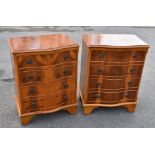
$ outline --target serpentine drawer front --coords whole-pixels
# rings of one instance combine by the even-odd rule
[[[12,57],[13,71],[15,79],[16,93],[16,102],[21,122],[24,125],[28,124],[31,120],[34,115],[41,114],[58,111],[59,110],[65,110],[72,114],[76,113],[77,104],[76,101],[77,77],[77,61],[78,55],[79,45],[72,40],[69,36],[59,34],[57,35],[51,35],[33,36],[21,37],[13,38],[9,39],[9,45]]]
[[[83,35],[82,46],[81,68],[80,83],[80,96],[83,104],[84,114],[90,114],[94,108],[101,107],[111,107],[122,106],[127,108],[129,112],[134,112],[136,106],[137,100],[138,91],[143,69],[146,55],[148,51],[149,45],[144,42],[135,35],[111,34],[93,34],[89,35]]]

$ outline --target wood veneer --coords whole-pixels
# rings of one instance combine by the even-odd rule
[[[141,78],[145,60],[146,55],[150,46],[136,36],[137,35],[116,34],[83,34],[82,45],[81,70],[80,83],[80,95],[83,106],[84,114],[90,114],[94,108],[101,107],[114,107],[121,106],[126,108],[130,112],[134,112],[137,102],[138,92]]]
[[[77,78],[77,62],[79,45],[76,43],[68,36],[60,34],[54,35],[28,36],[22,37],[10,38],[8,42],[9,42],[9,46],[12,57],[13,71],[15,79],[16,95],[16,103],[20,118],[23,125],[28,124],[35,115],[39,114],[43,114],[60,110],[65,110],[72,114],[76,113],[76,109],[77,105],[76,100]]]

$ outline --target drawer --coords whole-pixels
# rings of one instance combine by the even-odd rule
[[[50,109],[53,107],[53,108],[57,108],[68,105],[73,104],[75,104],[75,100],[76,96],[75,90],[71,91],[66,91],[59,93],[54,94],[49,96],[46,98],[46,102],[44,106],[44,108],[45,110]]]
[[[22,101],[22,111],[23,113],[34,112],[46,110],[52,110],[56,108],[60,108],[59,107],[71,104],[75,104],[75,91],[70,91],[72,92],[67,91],[69,92],[64,92],[51,95],[45,96],[47,97],[37,98],[32,98],[25,100]]]
[[[74,65],[67,65],[62,67],[56,68],[47,68],[43,70],[35,70],[25,71],[21,71],[19,74],[19,78],[21,82],[22,83],[24,84],[30,82],[32,83],[33,82],[50,81],[52,81],[60,78],[64,78],[70,76],[76,75],[77,73],[76,65],[72,64]]]
[[[139,88],[140,80],[142,78],[138,77],[130,76],[132,77],[128,77],[126,81],[126,83],[128,87],[128,89],[133,88]]]
[[[73,76],[77,74],[77,69],[75,64],[71,65],[66,65],[62,67],[56,68],[50,70],[46,70],[46,79],[49,80],[53,80],[63,78],[70,76]]]
[[[129,68],[128,74],[131,75],[141,75],[143,70],[143,65],[131,65]]]
[[[77,61],[77,53],[78,55],[77,49],[67,49],[69,50],[59,51],[52,52],[49,54],[39,54],[31,55],[33,54],[25,55],[17,55],[16,60],[17,58],[17,64],[18,68],[25,69],[23,68],[34,67],[39,67],[46,66],[55,65],[63,63],[69,63],[67,62]]]
[[[110,79],[102,77],[100,79],[100,77],[98,78],[90,78],[89,80],[89,84],[88,89],[118,89],[125,88],[125,77],[122,81],[122,79]]]
[[[70,49],[62,51],[57,51],[50,54],[47,54],[47,65],[53,65],[62,63],[66,63],[72,61],[77,61],[77,49]]]
[[[45,81],[45,71],[43,70],[31,70],[29,71],[25,71],[19,72],[19,79],[21,83],[26,84],[24,83],[38,82]]]
[[[44,110],[43,109],[43,108],[45,100],[44,99],[34,98],[35,99],[23,100],[22,103],[22,113],[35,112]]]
[[[90,67],[90,75],[97,75],[112,76],[117,76],[132,75],[141,75],[143,67],[143,65],[129,65],[131,66],[125,65],[120,66],[114,65],[109,65],[95,64],[91,64]]]
[[[76,89],[76,78],[75,76],[71,78],[63,78],[60,80],[56,80],[52,82],[46,83],[39,83],[35,85],[25,85],[21,86],[21,96],[24,98],[31,96],[38,96],[49,95],[57,92],[64,91],[70,89]]]
[[[110,62],[114,63],[115,62],[126,62],[130,60],[131,52],[127,50],[119,51],[111,51],[113,50],[109,51],[105,51],[104,49],[102,50],[91,50],[91,61],[99,61]]]
[[[129,101],[135,101],[137,98],[137,91],[130,91],[124,92],[126,91],[114,92],[102,92],[92,91],[88,91],[88,95],[87,100],[89,102],[97,102],[95,103],[100,102],[111,103],[116,102],[120,102],[124,101],[122,102]]]
[[[110,90],[115,89],[125,89],[127,86],[130,90],[130,88],[138,88],[139,86],[140,81],[140,77],[134,77],[130,76],[132,77],[125,77],[118,79],[111,79],[103,77],[94,78],[90,77],[89,82],[88,89],[106,89]]]
[[[38,55],[21,55],[17,56],[17,62],[18,68],[34,67],[38,67],[45,66],[46,64],[47,59],[45,54],[40,54],[42,55],[36,54]]]
[[[132,52],[131,61],[144,61],[145,60],[146,52],[147,51],[134,51]]]

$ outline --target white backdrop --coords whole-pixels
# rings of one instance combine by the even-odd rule
[[[49,0],[4,0],[0,0],[0,26],[49,26],[134,26],[155,26],[155,9],[154,0],[78,0],[55,0],[57,1]],[[56,154],[65,155],[114,155],[149,154],[147,155],[155,154],[155,142],[154,144],[155,136],[155,129],[0,129],[0,155],[10,155],[8,154],[23,155],[58,155]]]

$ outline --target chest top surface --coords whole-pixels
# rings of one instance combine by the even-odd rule
[[[87,46],[90,47],[98,47],[121,48],[126,48],[143,47],[148,47],[150,46],[135,35],[133,34],[85,34],[84,36],[83,34],[83,39]]]
[[[72,40],[69,36],[61,34],[54,34],[52,35],[48,35],[32,36],[18,37],[14,38],[10,38],[8,42],[9,42],[9,46],[11,50],[12,53],[32,52],[33,51],[44,51],[60,49],[65,48],[74,47],[78,47],[79,45]]]

